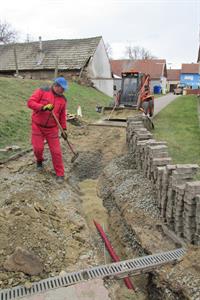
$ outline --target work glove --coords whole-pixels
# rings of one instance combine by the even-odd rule
[[[62,131],[61,135],[64,140],[67,140],[67,136],[68,138],[67,133],[67,129],[63,129],[63,133]]]
[[[49,103],[49,104],[43,106],[42,109],[44,111],[48,111],[46,110],[51,111],[52,111],[54,107],[54,105]]]

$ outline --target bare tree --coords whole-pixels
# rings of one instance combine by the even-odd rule
[[[132,60],[143,59],[152,59],[156,57],[152,55],[150,51],[142,47],[136,46],[132,47],[131,45],[127,45],[125,51],[125,55],[129,57],[128,58]]]
[[[111,45],[107,42],[105,45],[105,48],[109,58],[111,59],[112,53],[112,49]]]
[[[17,38],[17,32],[13,29],[9,23],[5,22],[2,22],[0,19],[0,43],[2,44],[6,44],[16,42]]]

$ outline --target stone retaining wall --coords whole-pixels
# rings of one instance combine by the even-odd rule
[[[147,177],[152,183],[156,193],[157,198],[157,202],[163,222],[173,231],[187,242],[197,245],[200,245],[200,181],[194,181],[194,177],[200,167],[196,164],[172,164],[172,160],[168,152],[168,148],[166,142],[153,140],[153,135],[145,128],[141,117],[135,118],[128,118],[127,126],[126,139],[129,151],[134,156],[138,170],[142,171],[145,177]]]

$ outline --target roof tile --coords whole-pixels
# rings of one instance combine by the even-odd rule
[[[59,69],[80,69],[84,66],[86,61],[93,55],[102,37],[98,36],[99,37],[85,38],[86,39],[56,40],[42,41],[42,52],[40,51],[39,46],[39,42],[20,43],[15,44],[16,51],[17,55],[18,66],[19,70],[46,69],[54,69],[56,64],[56,57],[58,56]],[[6,45],[0,45],[0,71],[15,70],[14,49],[14,44],[8,44]]]
[[[190,73],[194,74],[199,73],[199,64],[197,63],[193,63],[191,64],[182,64],[181,74],[182,73]]]
[[[132,69],[138,71],[142,73],[146,73],[150,74],[151,78],[154,79],[160,79],[160,77],[165,75],[164,74],[166,69],[166,60],[164,59],[153,59],[149,60],[112,60],[110,61],[113,74],[120,76],[122,72],[128,71]]]
[[[167,72],[167,79],[170,81],[178,81],[180,80],[180,76],[181,70],[179,69],[168,69]]]

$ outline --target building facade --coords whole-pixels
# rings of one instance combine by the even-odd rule
[[[113,80],[111,74],[110,64],[102,37],[95,37],[83,39],[57,40],[42,41],[40,37],[39,42],[20,43],[14,44],[0,45],[0,76],[12,76],[16,74],[29,79],[52,79],[56,76],[62,74],[68,79],[70,79],[89,84],[111,97],[113,93]]]
[[[185,85],[186,88],[193,89],[200,89],[200,79],[199,64],[197,63],[194,63],[190,64],[182,64],[182,67],[180,77],[180,83]]]
[[[149,74],[151,78],[150,86],[151,90],[151,92],[153,92],[155,87],[159,86],[163,94],[165,94],[167,89],[167,77],[166,60],[162,59],[149,59],[147,60],[112,60],[110,61],[111,65],[111,68],[114,80],[114,84],[118,88],[120,87],[121,81],[121,73],[126,71],[133,70],[137,71],[141,73]]]
[[[168,69],[167,72],[167,90],[170,92],[174,92],[174,90],[180,82],[180,79],[181,69]]]

